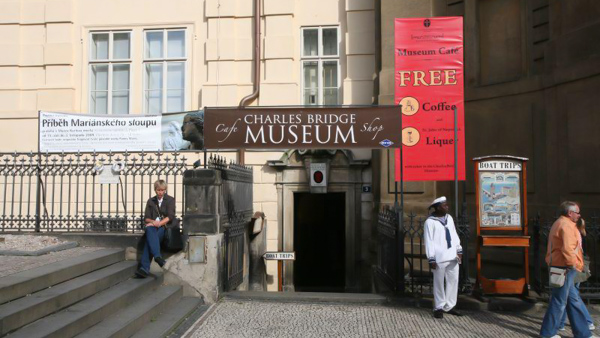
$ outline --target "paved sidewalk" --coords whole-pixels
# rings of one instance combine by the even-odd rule
[[[430,309],[408,307],[397,305],[348,304],[261,301],[250,300],[225,299],[212,307],[185,337],[345,337],[431,337],[439,338],[462,337],[538,337],[544,311],[531,311],[527,313],[504,313],[484,311],[462,311],[467,316],[459,317],[447,315],[441,320],[433,318]],[[572,333],[568,330],[560,333],[562,337],[572,337]]]

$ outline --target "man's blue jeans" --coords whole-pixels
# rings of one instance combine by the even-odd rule
[[[592,336],[588,326],[584,313],[582,309],[585,305],[581,299],[577,290],[574,284],[574,278],[577,272],[575,269],[568,269],[565,282],[563,286],[559,288],[552,288],[551,292],[551,296],[547,310],[543,320],[540,335],[544,337],[551,337],[557,334],[563,314],[565,310],[571,324],[572,330],[575,338],[587,338]]]
[[[150,266],[152,258],[162,257],[160,251],[160,244],[163,238],[165,229],[162,227],[147,226],[145,229],[145,241],[144,248],[141,259],[141,268],[146,272],[150,272]]]
[[[590,325],[594,325],[593,320],[590,315],[589,312],[585,306],[586,305],[582,302],[583,307],[582,310],[584,312],[587,324]],[[566,311],[565,311],[561,320],[561,322],[559,326],[560,329],[564,328],[566,323],[567,315]],[[580,283],[575,283],[575,287],[579,295],[579,293]]]

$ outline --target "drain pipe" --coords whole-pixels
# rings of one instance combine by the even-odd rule
[[[260,28],[261,24],[260,19],[260,0],[255,0],[254,19],[255,32],[254,43],[254,68],[255,72],[254,77],[254,86],[253,92],[249,95],[241,99],[239,106],[240,110],[244,108],[251,103],[251,102],[259,97],[260,81],[260,55],[261,51],[260,46],[261,45],[260,38]],[[238,153],[239,159],[239,164],[244,164],[245,150],[241,148]]]
[[[239,104],[239,108],[243,108],[251,103],[255,99],[259,97],[260,75],[260,23],[261,25],[260,18],[260,0],[255,0],[255,4],[254,23],[255,27],[254,48],[254,67],[255,71],[254,78],[254,89],[252,93],[241,100]]]

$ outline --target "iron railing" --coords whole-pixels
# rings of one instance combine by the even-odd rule
[[[390,290],[398,291],[398,282],[400,274],[398,260],[398,249],[397,234],[399,226],[399,213],[389,208],[384,208],[379,212],[378,217],[377,231],[378,235],[377,262],[374,270],[375,274],[384,284]]]
[[[183,172],[188,168],[187,159],[177,152],[133,152],[109,153],[0,153],[0,231],[104,231],[135,232],[141,230],[146,201],[155,194],[153,184],[157,179],[164,179],[168,184],[168,194],[176,198],[177,217],[181,217],[183,213],[184,198],[182,182]],[[100,184],[99,179],[99,168],[116,164],[118,183],[110,184]]]
[[[233,290],[239,286],[243,281],[244,259],[244,250],[246,242],[247,232],[249,221],[240,213],[234,215],[230,218],[224,234],[226,246],[226,284],[226,290]]]
[[[412,213],[405,216],[401,223],[399,212],[388,208],[384,208],[379,212],[377,229],[378,233],[378,250],[377,263],[375,267],[375,274],[382,283],[391,291],[400,293],[402,292],[421,295],[433,293],[433,276],[427,260],[423,235],[423,227],[427,216],[419,216]],[[463,248],[463,261],[466,263],[461,265],[459,272],[459,293],[470,293],[473,287],[469,276],[468,255],[470,235],[469,218],[461,216],[454,222]],[[396,237],[400,233],[401,241]]]

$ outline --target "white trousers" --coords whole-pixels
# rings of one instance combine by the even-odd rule
[[[459,265],[457,260],[447,261],[448,262],[437,263],[437,269],[432,270],[434,278],[434,310],[439,310],[441,309],[446,312],[450,310],[456,305],[457,301],[459,270]],[[444,287],[444,279],[446,283]]]

